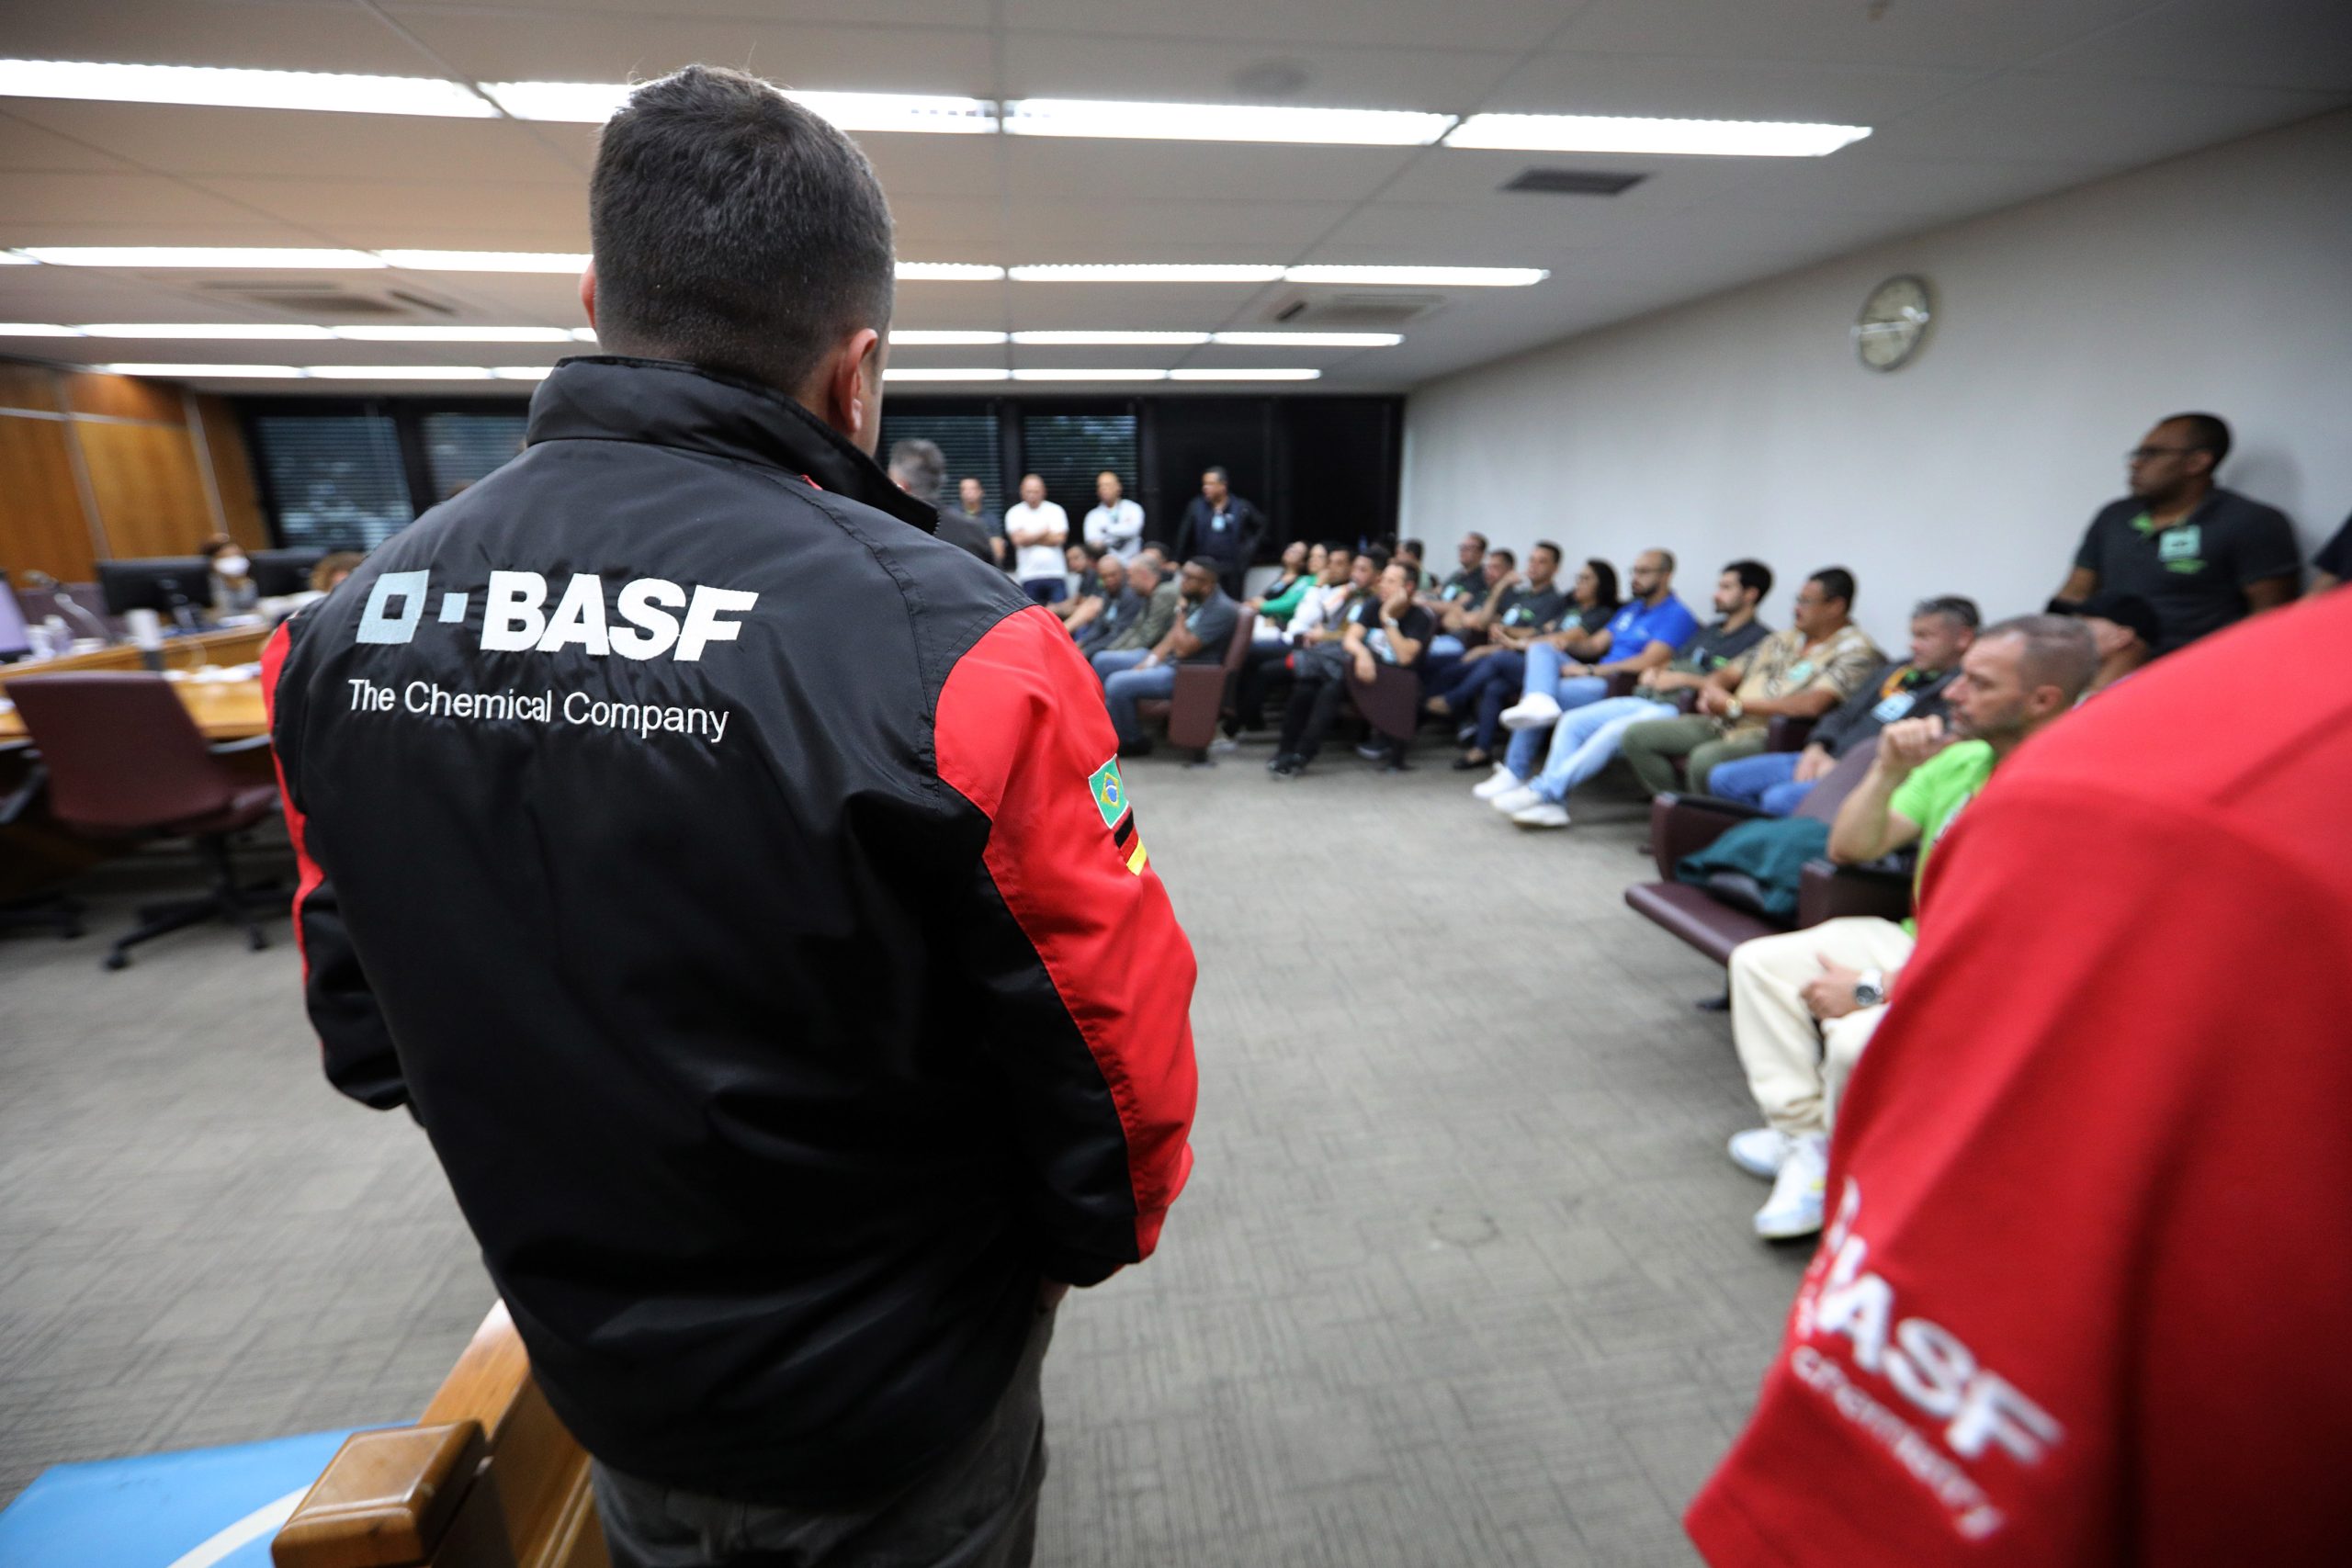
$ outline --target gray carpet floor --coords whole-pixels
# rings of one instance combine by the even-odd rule
[[[1724,1161],[1722,1140],[1752,1119],[1722,1018],[1691,1010],[1721,973],[1623,908],[1645,808],[1611,779],[1566,833],[1527,835],[1466,797],[1468,780],[1427,747],[1414,772],[1383,776],[1344,752],[1295,783],[1271,781],[1251,747],[1203,771],[1155,757],[1126,769],[1143,834],[1199,953],[1197,1170],[1153,1260],[1070,1301],[1046,1377],[1053,1458],[1041,1525],[1041,1564],[1346,1565],[1691,1563],[1677,1517],[1745,1416],[1804,1259],[1747,1234],[1762,1188]],[[489,1304],[488,1283],[419,1131],[343,1101],[318,1078],[289,940],[256,955],[225,929],[165,938],[116,976],[98,971],[99,942],[187,864],[165,857],[119,863],[87,880],[91,938],[0,937],[0,1502],[52,1463],[413,1417]]]

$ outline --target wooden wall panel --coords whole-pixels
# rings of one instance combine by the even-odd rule
[[[81,445],[102,532],[110,556],[119,558],[192,554],[215,530],[212,513],[189,432],[183,427],[76,421],[74,428]]]
[[[194,399],[219,500],[230,534],[249,549],[268,547],[269,538],[258,489],[242,426],[226,400],[214,394]]]
[[[119,376],[88,372],[69,374],[62,378],[69,406],[74,412],[182,426],[186,417],[183,397],[176,387]]]
[[[23,586],[22,572],[40,570],[69,581],[88,581],[94,574],[94,545],[73,467],[70,427],[62,420],[28,418],[0,412],[0,567],[17,585]]]
[[[0,361],[0,407],[25,409],[46,412],[62,412],[57,373],[44,367],[17,362]]]

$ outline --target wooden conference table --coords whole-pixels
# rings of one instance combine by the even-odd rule
[[[235,680],[176,678],[172,684],[207,739],[215,743],[250,739],[266,733],[267,727],[259,680],[248,677]],[[238,628],[170,640],[162,654],[166,673],[235,667],[257,661],[265,635],[259,628]],[[145,664],[138,650],[125,644],[33,663],[0,668],[0,698],[8,682],[74,671],[144,670]],[[0,746],[28,739],[20,716],[12,707],[0,713]]]

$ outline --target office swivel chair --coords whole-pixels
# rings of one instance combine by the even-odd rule
[[[62,826],[92,837],[139,840],[185,838],[194,840],[210,869],[212,887],[204,897],[141,908],[140,926],[115,942],[103,964],[109,971],[126,966],[130,947],[175,931],[215,919],[242,927],[254,951],[268,945],[259,921],[286,911],[283,888],[239,884],[231,858],[229,837],[263,820],[277,809],[277,793],[271,785],[241,785],[215,756],[168,682],[156,674],[123,672],[79,672],[18,678],[7,689],[48,769],[51,812]]]

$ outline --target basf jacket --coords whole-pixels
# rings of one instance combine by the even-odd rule
[[[934,513],[902,496],[872,461],[785,397],[681,364],[603,357],[565,361],[537,390],[523,455],[379,548],[351,579],[275,636],[263,666],[288,817],[301,863],[295,921],[328,1077],[371,1107],[411,1106],[431,1139],[552,1405],[589,1451],[630,1474],[745,1500],[815,1506],[872,1496],[910,1479],[973,1429],[1003,1391],[1033,1322],[1040,1277],[1086,1285],[1148,1255],[1187,1172],[1195,1083],[1188,1015],[1195,965],[1127,805],[1098,686],[1061,626],[997,571],[931,535]]]

